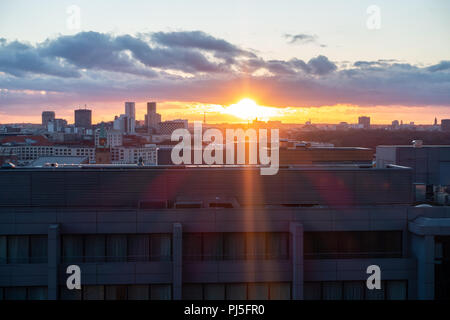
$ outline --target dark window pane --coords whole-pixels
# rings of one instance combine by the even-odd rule
[[[226,287],[226,300],[247,300],[247,284],[243,283],[237,283],[235,284],[227,284]]]
[[[260,233],[247,233],[246,235],[247,255],[247,259],[253,260],[256,259],[266,259],[266,233],[258,232]]]
[[[343,286],[342,288],[342,282],[336,281],[327,281],[322,283],[322,288],[323,300],[340,300],[343,298],[342,293]]]
[[[69,290],[65,285],[60,287],[60,293],[59,291],[60,299],[63,300],[81,300],[82,296],[82,290],[77,289]]]
[[[47,300],[48,296],[47,295],[47,287],[31,287],[29,288],[28,289],[28,300]]]
[[[269,296],[270,300],[290,300],[291,298],[291,284],[289,283],[270,283],[269,288]]]
[[[25,263],[29,263],[29,236],[8,236],[8,263],[15,264]]]
[[[9,288],[5,288],[5,300],[26,300],[27,298],[27,291],[26,287],[7,287]]]
[[[224,234],[224,260],[241,260],[245,259],[246,255],[245,248],[246,247],[245,242],[245,233],[240,233],[228,232]]]
[[[83,300],[104,300],[104,286],[100,285],[94,285],[90,286],[84,286],[82,287],[83,293]]]
[[[344,283],[344,300],[364,300],[365,284],[365,282],[359,281],[347,281],[345,282]]]
[[[171,242],[172,242],[171,234],[152,234],[150,237],[150,251],[151,255],[150,259],[153,261],[170,261],[172,254]]]
[[[127,236],[125,235],[108,235],[107,238],[106,248],[107,250],[107,261],[110,262],[126,262],[127,260]]]
[[[128,238],[128,261],[149,261],[150,253],[150,241],[148,235],[129,235]]]
[[[62,258],[63,262],[67,263],[78,262],[83,262],[83,235],[62,235]]]
[[[319,282],[305,282],[304,285],[304,300],[320,300],[321,298],[321,283]]]
[[[150,287],[151,296],[151,300],[170,300],[171,298],[171,285],[169,284],[152,284]]]
[[[203,289],[201,284],[183,284],[182,289],[182,294],[183,300],[202,300],[203,298]]]
[[[183,234],[183,257],[185,260],[189,260],[194,261],[203,259],[202,258],[202,234],[200,233],[187,233]]]
[[[221,233],[203,233],[203,260],[222,260],[223,258],[223,234]]]
[[[47,236],[30,236],[31,253],[30,262],[31,263],[47,263],[48,255],[47,257],[48,245],[48,241]]]
[[[149,286],[147,285],[132,285],[128,286],[128,300],[149,300]]]
[[[121,285],[108,285],[110,286],[105,286],[105,300],[127,300],[127,286]]]
[[[85,262],[104,262],[105,260],[105,236],[103,235],[86,235],[85,238]]]
[[[7,236],[0,236],[0,264],[6,264],[7,262]]]
[[[289,242],[289,234],[287,233],[275,232],[277,233],[267,233],[267,259],[289,259],[289,250],[288,246]]]

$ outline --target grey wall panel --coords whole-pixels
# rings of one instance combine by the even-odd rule
[[[332,206],[392,203],[411,203],[411,190],[405,186],[411,181],[411,171],[404,169],[365,169],[349,167],[332,168],[334,167],[293,169],[281,169],[276,176],[261,176],[258,168],[237,168],[139,169],[135,170],[91,169],[87,171],[83,169],[36,169],[32,170],[18,169],[13,172],[0,171],[1,181],[10,181],[15,176],[22,180],[20,184],[14,183],[2,193],[3,200],[2,205],[27,204],[26,194],[31,192],[32,204],[40,206],[101,207],[136,207],[139,201],[150,200],[167,200],[176,201],[178,197],[193,200],[203,200],[218,197],[236,198],[241,205],[284,204],[288,203],[321,204]]]

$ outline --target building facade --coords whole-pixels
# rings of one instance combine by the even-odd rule
[[[88,109],[78,109],[74,111],[75,117],[74,115],[75,123],[75,127],[87,129],[90,129],[92,126],[92,111]]]
[[[141,160],[144,165],[157,165],[157,149],[155,145],[148,145],[150,146],[131,147],[127,147],[123,146],[111,148],[112,162],[114,164],[137,164]]]
[[[46,128],[49,122],[55,119],[55,112],[53,111],[43,111],[42,114],[42,126]]]
[[[449,297],[449,267],[450,212],[448,207],[419,208],[412,206],[412,170],[404,167],[369,168],[349,165],[345,166],[305,166],[293,168],[282,167],[276,176],[261,176],[258,168],[242,167],[229,168],[177,167],[103,167],[0,170],[0,216],[0,298],[6,299],[273,299],[429,299]],[[66,286],[66,267],[74,264],[81,268],[82,290],[68,290]],[[372,291],[366,288],[367,268],[370,264],[381,267],[382,289]]]
[[[28,161],[35,160],[41,157],[46,156],[87,156],[89,159],[89,163],[95,163],[95,148],[91,147],[81,146],[69,146],[47,145],[19,145],[17,146],[0,146],[0,153],[5,154],[3,153],[9,154],[11,153],[17,155],[17,159],[21,161]]]

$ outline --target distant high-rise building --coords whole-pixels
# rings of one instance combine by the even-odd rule
[[[446,132],[450,132],[450,119],[442,119],[441,122],[441,130]]]
[[[75,110],[75,127],[80,128],[90,129],[92,126],[92,111],[88,109],[79,109]]]
[[[55,119],[55,112],[53,111],[43,111],[42,114],[42,127],[43,125],[46,129],[49,122]]]
[[[147,102],[147,114],[152,114],[156,113],[156,102]]]
[[[161,115],[157,113],[156,112],[156,102],[149,102],[148,101],[147,106],[146,124],[149,132],[154,132],[158,130],[158,125],[161,121]]]
[[[437,118],[435,116],[434,125],[435,126],[437,126]]]
[[[392,123],[392,128],[396,129],[397,128],[399,127],[399,121],[397,120],[393,120]]]
[[[127,118],[127,131],[124,132],[130,133],[134,133],[135,131],[136,120],[135,107],[135,102],[125,102],[125,114]]]
[[[358,124],[363,126],[364,129],[369,129],[370,127],[370,117],[364,116],[360,116],[358,119]]]

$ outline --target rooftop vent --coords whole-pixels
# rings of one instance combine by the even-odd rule
[[[421,140],[413,140],[412,143],[413,147],[418,148],[422,147],[423,145],[423,141]]]

